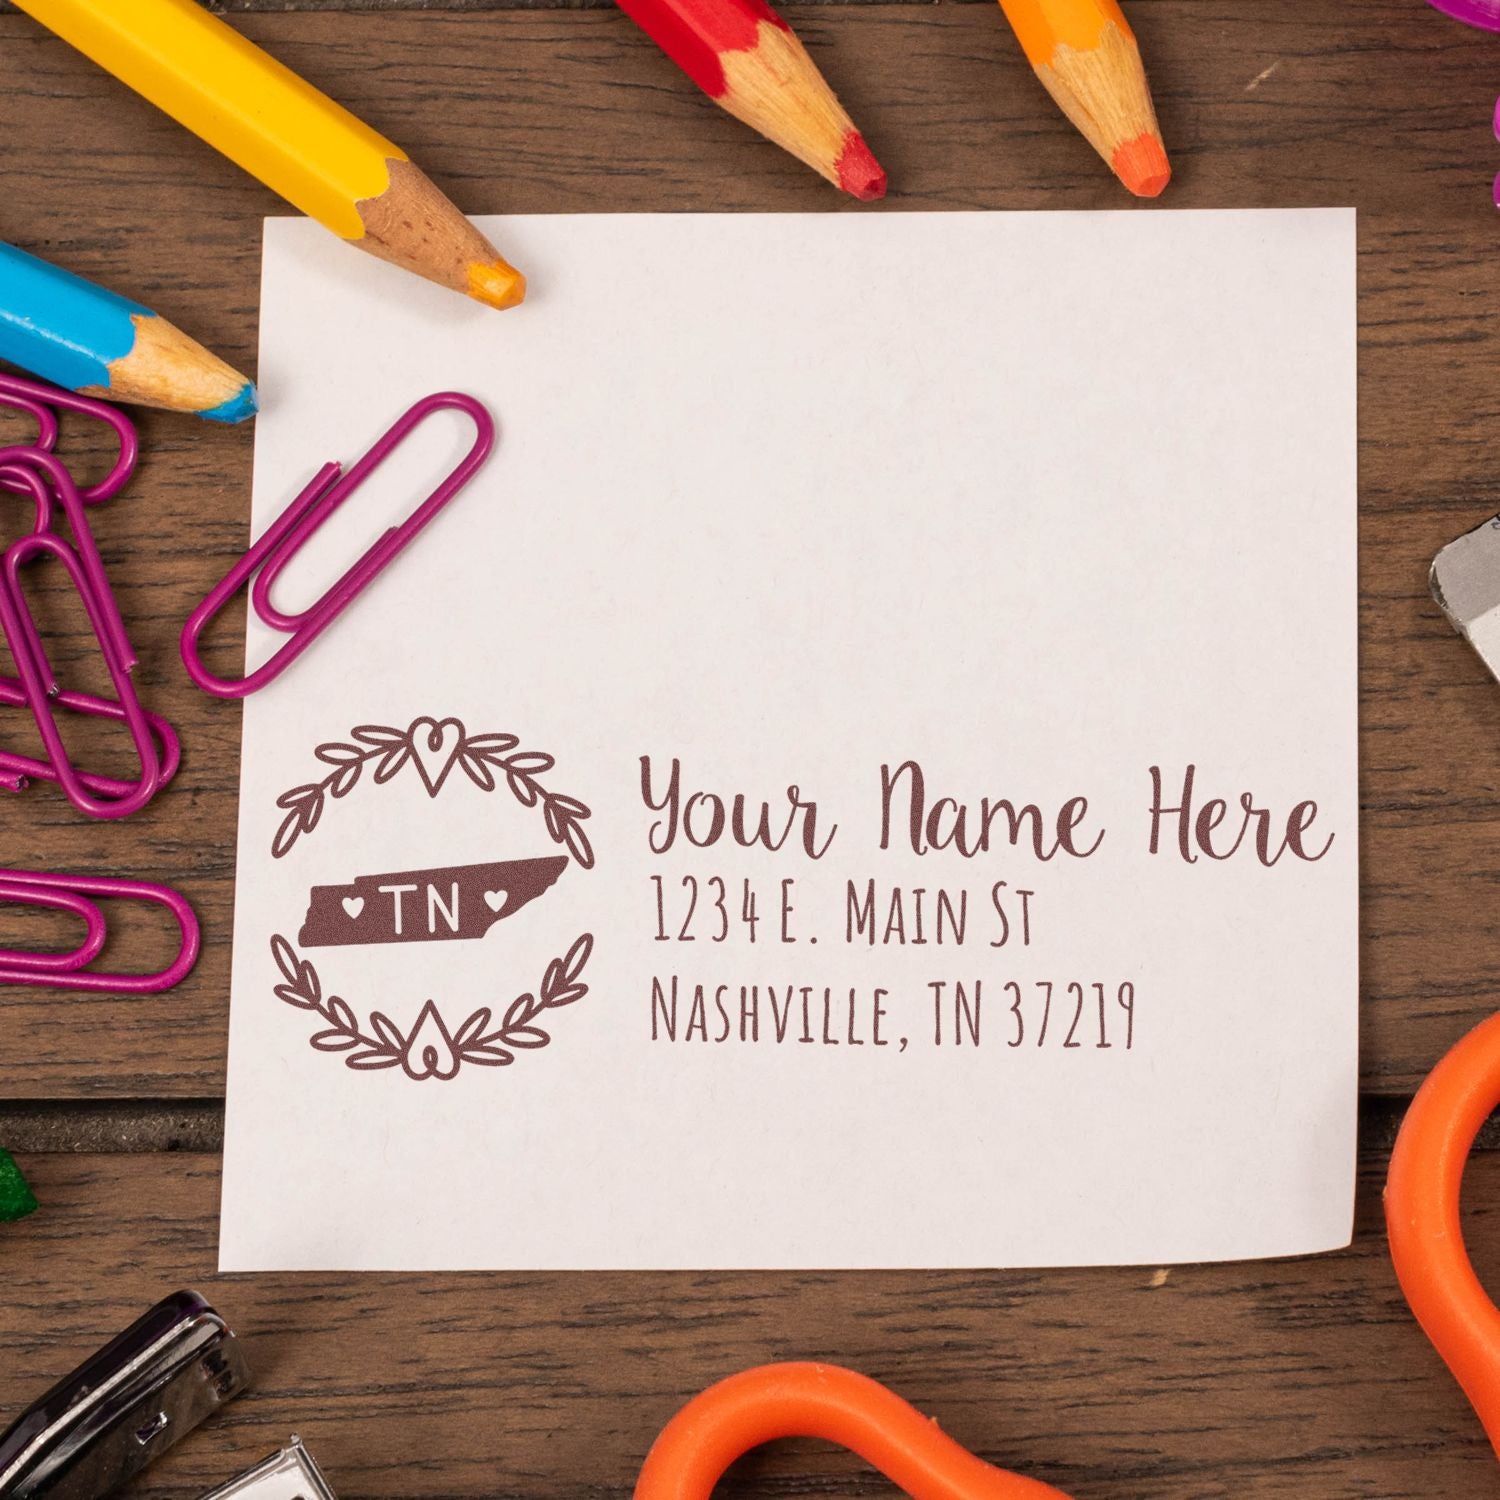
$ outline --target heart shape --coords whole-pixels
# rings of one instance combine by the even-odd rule
[[[346,914],[351,920],[358,919],[364,910],[365,904],[365,897],[344,897],[341,903]]]
[[[504,909],[508,902],[508,891],[502,890],[484,891],[484,900],[491,912],[498,915]]]
[[[461,1064],[453,1039],[433,1001],[427,1000],[412,1031],[405,1042],[401,1058],[401,1066],[408,1076],[419,1081],[430,1077],[443,1081],[451,1080],[458,1072]]]
[[[464,725],[458,720],[451,718],[439,722],[425,716],[414,719],[408,731],[408,740],[418,772],[430,796],[435,798],[457,759],[465,737]]]

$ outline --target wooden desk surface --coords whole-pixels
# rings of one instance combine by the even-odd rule
[[[467,1],[423,10],[413,0],[233,0],[236,24],[402,143],[470,211],[762,209],[897,213],[909,209],[1184,208],[1352,204],[1359,208],[1363,1071],[1367,1097],[1357,1240],[1349,1253],[1314,1260],[1148,1272],[790,1275],[214,1276],[217,1147],[226,1022],[239,711],[191,691],[176,660],[176,632],[191,606],[244,547],[252,434],[148,416],[142,431],[146,460],[128,498],[99,516],[97,531],[142,659],[147,703],[179,725],[188,758],[174,791],[120,828],[82,823],[47,790],[3,801],[4,863],[95,871],[126,869],[185,889],[205,920],[206,954],[189,983],[149,1001],[0,988],[0,1126],[46,1202],[36,1217],[0,1235],[0,1414],[12,1412],[165,1289],[192,1283],[240,1324],[259,1387],[153,1473],[153,1489],[187,1500],[297,1430],[307,1436],[343,1497],[626,1494],[649,1438],[700,1384],[774,1356],[843,1359],[895,1384],[986,1457],[1014,1464],[1081,1497],[1500,1495],[1500,1473],[1477,1425],[1404,1310],[1384,1253],[1377,1205],[1390,1131],[1415,1083],[1500,994],[1500,692],[1431,604],[1426,566],[1433,552],[1500,507],[1491,427],[1500,408],[1500,258],[1488,184],[1500,160],[1491,129],[1500,41],[1446,21],[1418,0],[1136,0],[1132,8],[1177,176],[1161,208],[1134,207],[1036,86],[991,3],[798,4],[787,12],[889,168],[890,200],[871,210],[843,201],[795,163],[708,105],[614,9]],[[283,211],[271,195],[20,16],[0,12],[0,235],[140,297],[245,369],[254,369],[260,216]],[[749,1462],[730,1480],[733,1493],[878,1492],[862,1464],[820,1445],[789,1445]],[[1471,1170],[1469,1227],[1478,1260],[1500,1274],[1500,1155],[1480,1154]],[[79,625],[53,595],[38,601],[62,657],[83,654]]]

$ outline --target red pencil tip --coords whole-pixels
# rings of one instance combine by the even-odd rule
[[[845,137],[842,150],[835,164],[839,187],[862,201],[873,201],[884,197],[887,187],[887,176],[860,133],[851,129]]]
[[[1113,170],[1125,186],[1137,196],[1154,198],[1161,193],[1170,180],[1171,170],[1162,142],[1156,134],[1144,133],[1134,139],[1123,143],[1116,149],[1111,160]]]

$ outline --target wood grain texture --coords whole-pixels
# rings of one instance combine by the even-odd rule
[[[0,1140],[12,1152],[135,1153],[165,1151],[216,1153],[222,1149],[224,1134],[224,1107],[221,1099],[63,1099],[44,1101],[0,1101]],[[1388,1155],[1410,1101],[1383,1095],[1367,1095],[1361,1100],[1357,1136],[1366,1152]],[[1479,1152],[1500,1151],[1500,1117],[1498,1113],[1482,1126],[1473,1148]]]
[[[217,1163],[211,1156],[44,1156],[20,1159],[44,1206],[27,1221],[1,1228],[0,1413],[14,1413],[163,1293],[185,1284],[204,1291],[241,1336],[256,1385],[210,1427],[189,1438],[129,1493],[191,1500],[300,1431],[345,1499],[627,1496],[650,1439],[684,1399],[718,1377],[763,1360],[813,1357],[850,1364],[888,1382],[980,1455],[1059,1485],[1078,1500],[1266,1500],[1480,1496],[1496,1492],[1495,1460],[1471,1411],[1410,1318],[1388,1265],[1378,1213],[1379,1161],[1365,1164],[1356,1245],[1337,1256],[1213,1267],[990,1273],[215,1276]],[[891,1494],[855,1457],[821,1444],[780,1444],[736,1468],[724,1495]],[[1500,1272],[1500,1156],[1484,1156],[1471,1167],[1469,1223],[1481,1272]]]
[[[1500,508],[1493,462],[1500,263],[1488,182],[1500,157],[1489,123],[1495,92],[1495,40],[1446,20],[1418,0],[1150,0],[1132,10],[1176,174],[1160,209],[1136,209],[1042,93],[991,5],[789,7],[788,15],[892,174],[886,206],[846,205],[813,176],[700,98],[621,14],[593,11],[251,15],[236,23],[404,145],[466,211],[1104,209],[1121,211],[1353,203],[1359,208],[1364,1080],[1369,1091],[1407,1093],[1447,1045],[1500,998],[1500,694],[1426,594],[1427,561],[1449,539]],[[190,691],[175,657],[176,628],[245,541],[251,434],[150,415],[142,422],[147,458],[135,487],[96,520],[143,662],[148,704],[166,712],[183,731],[187,761],[178,785],[143,816],[117,829],[79,821],[45,789],[1,803],[7,857],[20,865],[130,870],[176,882],[192,896],[205,922],[206,954],[192,979],[153,1000],[85,999],[0,989],[0,1097],[209,1096],[221,1091],[228,973],[238,711]],[[0,16],[0,233],[139,297],[242,368],[254,367],[259,218],[278,201],[68,49],[19,16]],[[58,609],[61,660],[82,645]]]
[[[47,789],[0,801],[0,864],[133,872],[181,885],[204,917],[206,955],[187,985],[148,1001],[0,989],[0,1143],[19,1144],[43,1210],[0,1234],[0,1423],[166,1290],[197,1284],[239,1328],[257,1387],[150,1473],[151,1494],[189,1500],[301,1431],[345,1499],[627,1496],[649,1440],[683,1399],[721,1374],[774,1357],[841,1359],[888,1381],[981,1455],[1053,1482],[1082,1500],[1483,1496],[1500,1484],[1480,1428],[1405,1310],[1386,1258],[1377,1195],[1400,1098],[1500,993],[1500,693],[1426,596],[1425,565],[1439,545],[1500,507],[1489,451],[1500,395],[1495,326],[1500,286],[1487,184],[1500,158],[1489,128],[1500,42],[1445,21],[1418,0],[1134,0],[1131,8],[1177,175],[1161,208],[1355,203],[1360,211],[1362,845],[1365,1087],[1358,1237],[1348,1253],[1287,1262],[1145,1271],[713,1275],[215,1276],[217,1158],[223,1068],[240,712],[190,690],[174,653],[179,623],[245,543],[252,434],[147,414],[138,483],[94,519],[141,657],[142,695],[181,728],[188,756],[176,787],[123,827],[85,824]],[[713,108],[604,0],[300,0],[222,0],[244,29],[398,140],[469,211],[754,209],[863,212]],[[147,301],[241,368],[254,367],[260,218],[279,202],[21,17],[0,14],[0,234]],[[993,4],[893,5],[793,5],[787,14],[892,173],[892,197],[881,209],[1135,208],[1040,92]],[[847,1453],[786,1443],[735,1468],[727,1496],[891,1493]],[[1467,1222],[1480,1273],[1500,1285],[1500,1153],[1470,1166]],[[37,606],[67,673],[89,673],[77,611],[44,579]],[[123,956],[150,960],[155,935],[130,926]],[[90,755],[118,755],[109,737],[86,736]]]

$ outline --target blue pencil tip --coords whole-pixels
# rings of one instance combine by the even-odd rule
[[[215,408],[203,411],[199,414],[207,420],[233,424],[244,421],[255,415],[258,410],[258,401],[254,385],[247,381],[235,395]]]

